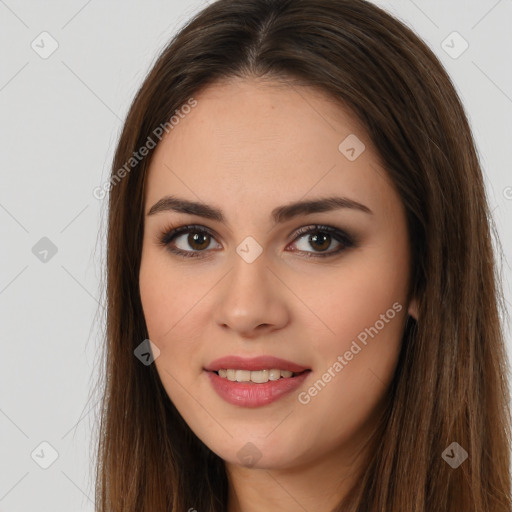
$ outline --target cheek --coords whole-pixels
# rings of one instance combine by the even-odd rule
[[[174,403],[181,403],[179,388],[188,385],[187,380],[191,376],[187,366],[193,345],[190,341],[191,333],[184,333],[187,326],[186,318],[186,309],[191,310],[188,305],[187,290],[175,269],[170,269],[165,257],[154,251],[150,250],[143,252],[139,277],[140,296],[149,339],[159,348],[161,354],[155,360],[155,366],[168,395]],[[187,340],[187,344],[179,343],[183,339]]]
[[[191,368],[191,362],[196,362],[201,355],[201,345],[204,334],[204,319],[206,314],[201,299],[212,285],[208,279],[198,279],[191,270],[171,262],[166,252],[149,249],[142,257],[139,279],[141,301],[149,339],[160,349],[160,356],[155,361],[157,369],[168,392],[170,392],[174,381],[168,374],[174,376],[179,382],[184,384],[189,380],[195,378],[197,368]]]
[[[350,404],[360,410],[365,409],[387,385],[392,378],[399,354],[406,312],[403,302],[405,294],[391,294],[388,289],[369,286],[367,290],[363,290],[364,283],[359,280],[358,295],[349,294],[347,289],[338,295],[339,300],[337,310],[331,312],[326,321],[334,333],[315,340],[314,352],[318,361],[317,367],[320,378],[326,382],[334,401],[346,405]],[[369,389],[374,390],[368,394]]]
[[[347,271],[339,270],[337,277],[325,285],[323,294],[317,293],[312,297],[324,323],[329,326],[330,332],[313,340],[317,371],[316,379],[302,396],[301,403],[308,413],[303,416],[310,425],[304,430],[318,442],[323,442],[322,438],[316,438],[318,431],[313,428],[316,423],[326,424],[322,430],[326,438],[355,435],[362,424],[369,418],[383,397],[393,377],[400,349],[404,323],[406,317],[407,275],[400,270],[408,267],[398,257],[405,258],[402,253],[380,258],[376,251],[367,258],[356,258],[346,266]]]
[[[407,295],[407,275],[401,270],[408,267],[398,259],[387,256],[381,258],[376,251],[364,257],[353,253],[350,261],[346,260],[343,266],[322,281],[317,280],[314,290],[310,285],[308,303],[328,330],[329,341],[317,339],[312,340],[320,352],[344,351],[348,349],[352,340],[356,338],[367,329],[379,322],[378,327],[385,325],[378,336],[393,338],[400,334],[401,324],[395,321],[400,310],[406,310],[405,303]],[[385,316],[383,325],[381,320],[381,315]],[[303,296],[307,292],[304,288]],[[393,322],[384,322],[393,319]],[[395,303],[399,304],[393,309]]]
[[[197,303],[197,293],[194,293],[189,280],[182,275],[177,267],[169,265],[169,258],[163,253],[150,249],[143,249],[139,278],[139,285],[141,301],[150,339],[158,344],[163,342],[184,324],[179,320],[187,315],[187,310],[192,309],[195,299]]]
[[[141,301],[149,337],[153,341],[160,347],[159,341],[167,330],[172,326],[173,320],[173,310],[170,306],[172,298],[169,293],[170,289],[166,286],[167,282],[167,276],[160,271],[160,268],[154,258],[144,256],[141,263],[139,279],[139,285]]]

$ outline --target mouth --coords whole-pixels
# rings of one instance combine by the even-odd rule
[[[290,379],[311,371],[309,369],[298,372],[293,372],[289,370],[277,369],[277,368],[249,371],[251,370],[225,368],[212,372],[222,378],[232,382],[259,384],[263,384],[272,381],[277,381],[283,379]]]
[[[268,355],[255,357],[225,356],[212,362],[203,369],[205,373],[209,378],[210,383],[215,392],[227,403],[241,407],[260,407],[276,401],[291,393],[303,384],[312,370],[291,361]]]
[[[241,378],[241,381],[235,380],[231,380],[227,377],[229,369],[226,369],[226,378],[219,375],[224,373],[221,369],[217,371],[205,371],[206,374],[213,389],[219,397],[229,404],[246,408],[255,408],[267,405],[279,400],[297,390],[309,376],[312,370],[305,370],[301,372],[291,372],[291,376],[285,376],[281,376],[281,369],[274,372],[267,370],[257,370],[249,372],[252,378],[258,379],[262,382],[255,382],[251,380],[242,380],[247,378],[247,371],[241,370],[232,370],[229,373],[232,378],[232,371],[235,371],[235,378]],[[279,378],[276,379],[277,375],[277,371],[279,371]],[[271,373],[274,380],[269,379]],[[285,371],[287,375],[291,371]]]
[[[296,363],[270,356],[261,356],[253,358],[244,358],[237,356],[229,356],[215,360],[203,369],[209,379],[210,383],[216,393],[225,401],[233,405],[249,408],[260,407],[274,402],[291,393],[302,385],[312,370]]]

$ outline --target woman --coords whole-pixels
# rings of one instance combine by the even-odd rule
[[[500,288],[495,276],[489,213],[480,166],[464,110],[446,72],[431,51],[408,28],[376,6],[361,0],[219,0],[202,11],[170,42],[153,67],[132,104],[116,152],[110,183],[108,250],[106,377],[97,477],[98,511],[229,511],[277,510],[431,512],[508,512],[511,508],[507,364],[499,316]]]

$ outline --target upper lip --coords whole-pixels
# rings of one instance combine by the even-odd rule
[[[238,356],[230,356],[222,357],[213,361],[204,368],[206,371],[217,371],[221,369],[235,369],[255,371],[266,369],[273,369],[288,370],[297,373],[299,373],[309,369],[293,362],[268,355],[250,358],[245,358]]]

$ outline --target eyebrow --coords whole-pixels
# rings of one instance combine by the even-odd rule
[[[314,200],[293,202],[276,208],[271,212],[271,218],[276,224],[285,222],[300,215],[306,215],[320,212],[324,212],[344,208],[352,209],[373,215],[373,212],[366,206],[354,200],[344,197],[337,197],[333,196]],[[147,214],[149,216],[166,211],[172,211],[194,215],[221,222],[225,222],[225,217],[221,209],[203,203],[191,201],[173,196],[165,196],[158,201],[152,206]]]

